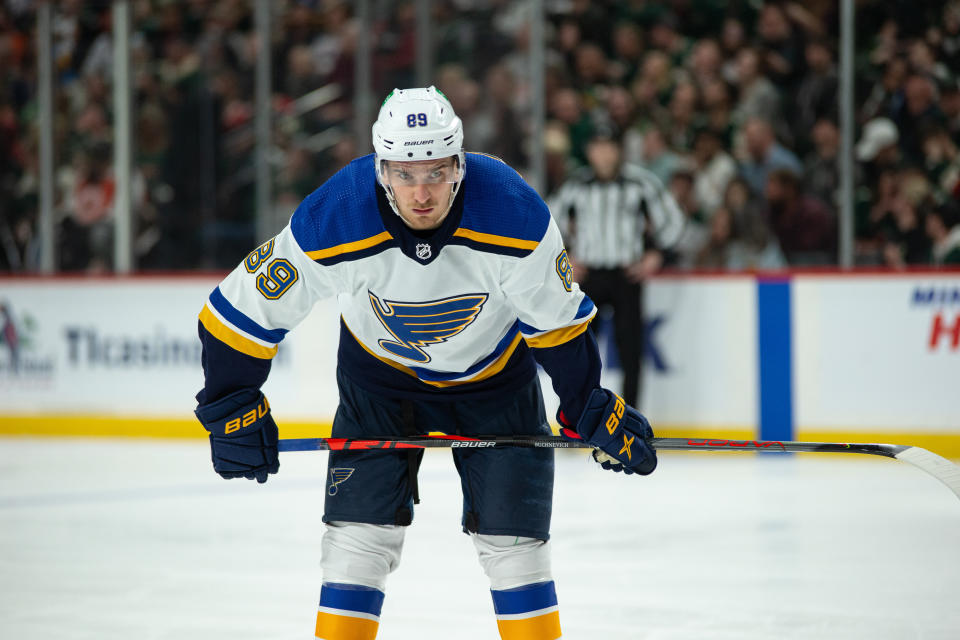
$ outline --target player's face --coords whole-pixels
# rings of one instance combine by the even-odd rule
[[[384,178],[393,191],[400,216],[409,227],[418,230],[431,230],[440,226],[450,209],[450,197],[458,173],[455,159],[450,157],[437,160],[406,162],[387,161],[385,169]]]

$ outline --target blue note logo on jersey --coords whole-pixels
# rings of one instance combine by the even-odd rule
[[[381,322],[394,339],[381,339],[378,343],[380,347],[392,354],[421,364],[431,362],[431,357],[423,350],[426,346],[444,342],[463,331],[475,320],[488,298],[488,294],[468,294],[426,302],[403,302],[378,299],[373,293],[368,292],[373,310]]]

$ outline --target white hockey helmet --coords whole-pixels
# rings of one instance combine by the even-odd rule
[[[457,164],[449,206],[458,192],[465,170],[463,143],[463,126],[445,95],[433,86],[425,88],[394,89],[383,102],[376,121],[372,127],[372,133],[377,178],[387,195],[388,200],[395,213],[399,213],[393,191],[385,177],[385,161],[413,162],[455,157]]]

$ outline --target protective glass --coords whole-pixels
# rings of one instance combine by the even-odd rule
[[[395,187],[457,183],[460,179],[460,173],[457,162],[445,159],[441,161],[429,161],[407,162],[385,161],[383,169],[383,176],[386,183],[391,187]]]

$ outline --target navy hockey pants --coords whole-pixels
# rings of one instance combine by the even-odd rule
[[[550,434],[538,378],[515,390],[506,390],[497,396],[480,400],[399,400],[367,392],[338,371],[340,402],[333,424],[332,437],[357,438],[400,437],[406,435],[436,431],[467,436],[525,434],[534,435]],[[496,535],[512,535],[548,540],[551,516],[554,470],[554,450],[535,448],[501,448],[497,449],[453,449],[452,454],[460,479],[463,496],[462,526],[464,531]],[[412,453],[405,451],[330,451],[328,462],[324,522],[341,521],[406,525],[412,522],[416,471],[423,449]]]

